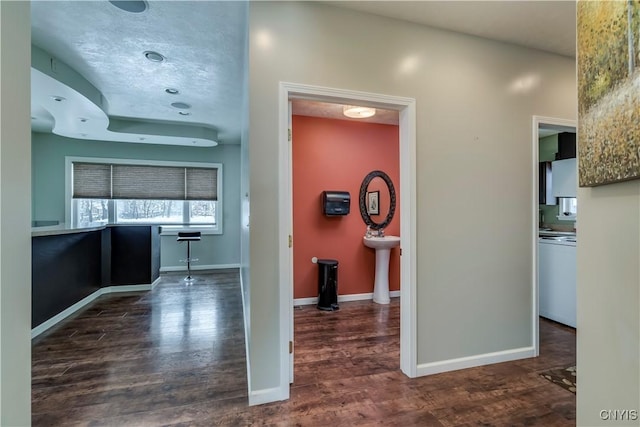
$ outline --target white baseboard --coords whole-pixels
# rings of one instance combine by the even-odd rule
[[[248,308],[246,304],[248,302],[245,297],[245,284],[243,280],[243,276],[242,271],[239,271],[239,277],[241,292],[243,315],[244,332],[245,344],[246,366],[247,378],[247,387],[248,395],[252,394],[251,393],[250,384],[251,386],[251,376],[250,345],[248,313]]]
[[[159,276],[158,278],[154,280],[155,281],[151,283],[150,288],[152,290],[160,283],[161,279]]]
[[[338,295],[338,302],[358,301],[363,300],[373,300],[373,293],[362,293],[360,294],[354,294]],[[318,299],[317,297],[310,297],[306,298],[300,298],[294,299],[294,306],[313,305],[317,303]],[[390,297],[400,297],[400,290],[395,291],[389,291]]]
[[[112,293],[125,292],[136,292],[147,291],[151,290],[154,285],[152,284],[144,284],[142,285],[114,285],[102,288],[98,291],[101,291],[100,295]]]
[[[31,330],[31,337],[32,339],[36,337],[86,306],[102,295],[113,293],[149,291],[158,284],[160,279],[158,277],[152,284],[134,285],[115,285],[101,288],[44,322]]]
[[[281,388],[275,387],[276,388],[263,389],[249,392],[249,406],[258,405],[273,402],[285,400],[289,398],[288,393],[284,393]],[[288,392],[288,384],[286,392]],[[283,394],[288,394],[284,396]]]
[[[469,368],[504,362],[533,357],[535,356],[535,351],[534,347],[524,347],[515,349],[501,351],[460,358],[422,364],[417,365],[417,376],[423,376]]]
[[[89,295],[41,324],[31,330],[31,337],[32,339],[36,337],[61,321],[66,318],[73,314],[93,301],[99,297],[102,293],[102,289],[98,289],[98,290]]]
[[[240,268],[240,264],[216,264],[214,265],[196,265],[191,267],[191,271],[211,270],[226,269],[236,269]],[[160,268],[160,273],[171,272],[178,272],[187,271],[186,265],[181,265],[177,266],[166,266]]]

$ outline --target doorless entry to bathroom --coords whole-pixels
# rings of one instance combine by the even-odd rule
[[[401,247],[400,274],[400,367],[403,373],[410,377],[417,377],[416,300],[416,243],[414,237],[416,233],[416,167],[415,163],[416,139],[416,130],[415,99],[347,90],[281,82],[279,90],[279,201],[279,229],[281,233],[279,245],[279,266],[280,286],[279,290],[280,312],[280,396],[289,396],[289,385],[293,380],[293,277],[293,255],[292,246],[293,214],[293,190],[291,124],[290,101],[300,99],[338,104],[344,104],[398,111],[399,121],[400,195],[400,225]]]

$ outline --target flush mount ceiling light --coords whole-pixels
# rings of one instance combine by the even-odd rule
[[[144,51],[144,56],[149,60],[153,62],[163,62],[166,58],[161,54],[157,52],[153,51]]]
[[[175,102],[170,105],[173,107],[179,109],[190,109],[191,107],[191,105],[183,102]]]
[[[348,117],[353,118],[366,118],[374,116],[377,111],[373,108],[357,106],[344,105],[343,108],[343,114]]]
[[[143,12],[147,9],[148,5],[147,5],[146,1],[128,1],[108,0],[112,5],[124,11],[131,13],[139,13]]]
[[[173,95],[179,94],[179,90],[174,88],[166,88],[165,91],[167,93]]]

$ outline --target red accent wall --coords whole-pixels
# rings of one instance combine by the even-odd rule
[[[397,197],[395,214],[391,223],[385,230],[385,234],[400,236],[399,199],[399,126],[300,116],[294,116],[292,124],[293,198],[293,234],[294,298],[316,297],[318,293],[318,266],[311,262],[312,257],[335,259],[339,261],[338,276],[338,290],[340,295],[366,293],[373,292],[375,257],[374,250],[364,246],[362,239],[366,230],[366,226],[360,214],[358,197],[361,183],[367,174],[374,170],[381,170],[389,175],[394,185]],[[324,190],[347,191],[351,194],[351,206],[349,215],[338,217],[328,217],[322,214],[321,207],[322,194]],[[390,290],[398,290],[400,282],[399,265],[399,248],[394,248],[391,253],[390,268]],[[389,203],[387,190],[381,179],[376,177],[369,188],[380,189],[381,215],[375,217],[377,222],[383,221]]]

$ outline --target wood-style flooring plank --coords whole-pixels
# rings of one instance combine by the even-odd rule
[[[575,395],[541,377],[539,372],[575,364],[575,330],[540,319],[540,357],[410,379],[399,371],[399,301],[396,297],[386,306],[367,301],[340,303],[340,311],[326,312],[309,305],[294,309],[295,335],[295,378],[288,401],[248,407],[244,333],[238,271],[219,271],[214,273],[198,274],[194,285],[186,287],[180,275],[163,275],[161,283],[151,292],[103,296],[81,312],[34,340],[32,354],[32,425],[37,426],[327,426],[575,426]]]

